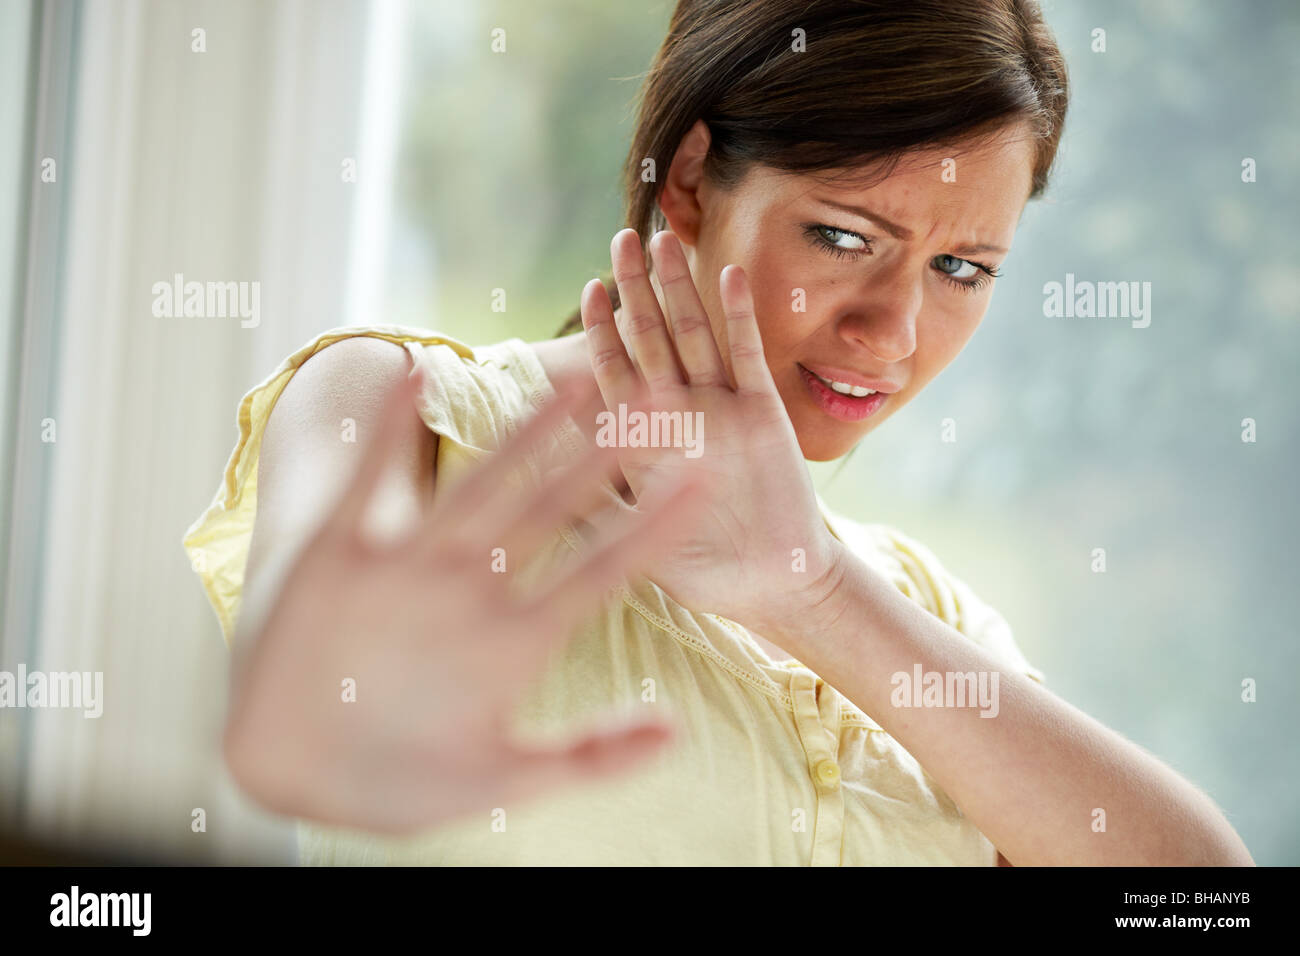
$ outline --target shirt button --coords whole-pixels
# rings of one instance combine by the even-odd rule
[[[839,785],[840,779],[840,768],[834,760],[827,759],[819,762],[814,769],[816,781],[826,788],[832,789]]]

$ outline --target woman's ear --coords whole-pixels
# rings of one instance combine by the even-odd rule
[[[706,123],[700,118],[683,138],[674,156],[658,196],[658,204],[670,229],[684,245],[693,246],[697,244],[702,217],[703,201],[707,201],[707,189],[703,173],[703,165],[711,140],[710,132]]]

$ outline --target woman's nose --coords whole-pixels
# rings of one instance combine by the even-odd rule
[[[908,358],[916,349],[916,322],[921,307],[923,291],[919,281],[902,279],[884,284],[878,277],[873,277],[852,310],[839,318],[837,332],[844,341],[866,349],[882,363],[898,362]]]

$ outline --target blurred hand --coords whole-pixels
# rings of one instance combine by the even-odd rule
[[[507,734],[508,719],[524,690],[585,615],[595,611],[611,587],[668,548],[689,520],[700,493],[695,480],[668,481],[657,496],[601,513],[591,546],[529,590],[492,567],[494,549],[502,548],[510,571],[523,566],[562,524],[589,516],[584,509],[617,462],[614,450],[597,448],[547,474],[540,486],[513,487],[506,481],[547,433],[593,394],[567,389],[476,470],[463,476],[411,530],[396,541],[377,545],[363,533],[363,520],[395,446],[403,416],[411,415],[421,376],[419,368],[386,396],[384,416],[347,490],[290,566],[237,674],[224,741],[226,760],[245,791],[271,810],[323,823],[397,834],[422,828],[474,811],[509,805],[557,787],[626,771],[658,751],[671,735],[672,725],[644,720],[592,733],[555,748],[522,747]],[[355,681],[355,701],[344,700],[346,681]]]

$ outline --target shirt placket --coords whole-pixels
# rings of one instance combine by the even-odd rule
[[[791,676],[790,690],[795,722],[805,754],[807,766],[816,797],[815,817],[811,866],[837,866],[841,864],[844,806],[838,759],[839,729],[839,709],[838,696],[832,688],[810,671],[797,669]]]

